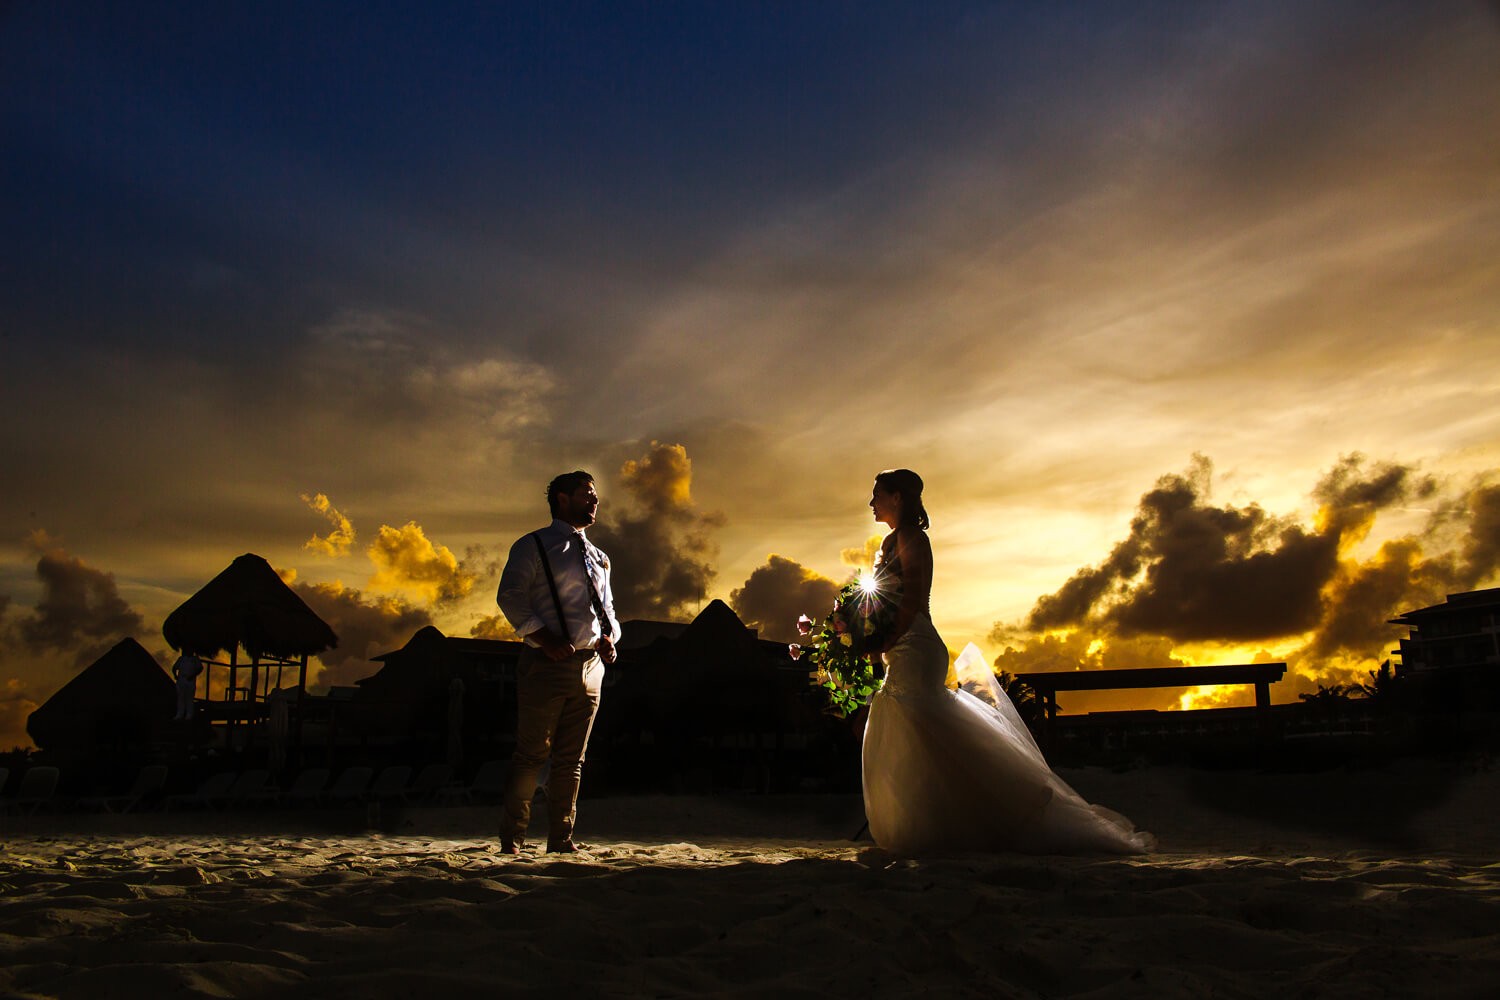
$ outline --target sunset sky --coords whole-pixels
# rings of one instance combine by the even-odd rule
[[[25,0],[0,7],[0,275],[0,747],[24,741],[24,715],[125,634],[167,659],[163,617],[242,552],[263,554],[341,634],[320,683],[349,683],[429,620],[453,635],[491,634],[497,566],[514,537],[546,521],[542,487],[556,471],[592,470],[605,500],[597,540],[613,553],[624,616],[685,618],[716,596],[777,638],[878,533],[865,506],[875,471],[907,465],[925,477],[937,565],[933,619],[954,650],[972,640],[1009,670],[1288,660],[1277,700],[1375,668],[1400,635],[1389,616],[1500,578],[1500,7],[1480,0],[1074,3],[126,4]],[[1176,706],[1179,693],[1130,692],[1131,707]]]

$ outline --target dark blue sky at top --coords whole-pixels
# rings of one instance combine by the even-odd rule
[[[0,312],[7,334],[26,342],[76,342],[217,356],[226,342],[276,344],[295,337],[339,306],[364,300],[461,320],[474,297],[510,298],[523,315],[530,267],[591,277],[591,294],[689,266],[727,233],[792,202],[821,195],[889,162],[980,140],[1024,146],[1051,128],[1068,91],[1145,68],[1190,37],[1155,32],[1159,9],[1111,4],[559,3],[513,4],[20,3],[0,18],[0,130],[6,159],[0,261],[13,291]]]

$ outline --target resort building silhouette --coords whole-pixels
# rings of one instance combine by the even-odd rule
[[[163,631],[170,644],[204,659],[195,719],[173,720],[174,682],[135,639],[125,638],[31,713],[27,729],[38,747],[30,762],[62,769],[65,790],[81,796],[127,785],[130,774],[147,765],[169,765],[178,794],[214,770],[262,768],[272,786],[285,789],[310,768],[328,776],[349,769],[401,768],[454,782],[503,768],[514,745],[517,642],[448,636],[432,625],[419,629],[403,647],[373,657],[379,669],[355,683],[315,695],[306,690],[308,658],[337,645],[337,636],[259,556],[246,553],[168,616]],[[1065,763],[1164,760],[1213,763],[1264,762],[1350,748],[1437,746],[1500,731],[1500,592],[1499,588],[1449,596],[1445,603],[1403,613],[1390,622],[1407,628],[1394,669],[1384,668],[1360,689],[1325,689],[1290,704],[1272,705],[1268,689],[1284,675],[1285,663],[1024,674],[1012,692],[1050,754]],[[857,791],[862,718],[831,717],[784,644],[759,638],[724,602],[714,599],[691,622],[628,621],[618,663],[610,669],[590,748],[586,793]],[[1257,690],[1254,707],[1061,714],[1057,694],[1089,689],[1193,686],[1218,683],[1251,685]]]

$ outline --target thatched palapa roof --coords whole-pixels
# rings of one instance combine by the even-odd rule
[[[241,646],[254,657],[265,655],[284,658],[315,654],[337,645],[337,634],[286,585],[264,558],[247,552],[166,617],[162,632],[171,646],[209,656]]]
[[[134,638],[125,638],[67,683],[28,717],[27,732],[40,748],[54,750],[66,744],[84,745],[96,740],[131,735],[155,721],[170,719],[176,701],[173,681],[151,655]]]

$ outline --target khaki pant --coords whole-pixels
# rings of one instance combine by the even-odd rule
[[[553,663],[539,650],[529,648],[522,653],[517,670],[517,733],[500,834],[520,844],[527,830],[537,775],[550,755],[551,767],[547,788],[550,845],[571,839],[585,750],[600,700],[604,671],[603,663],[594,651],[582,650],[565,660]]]

